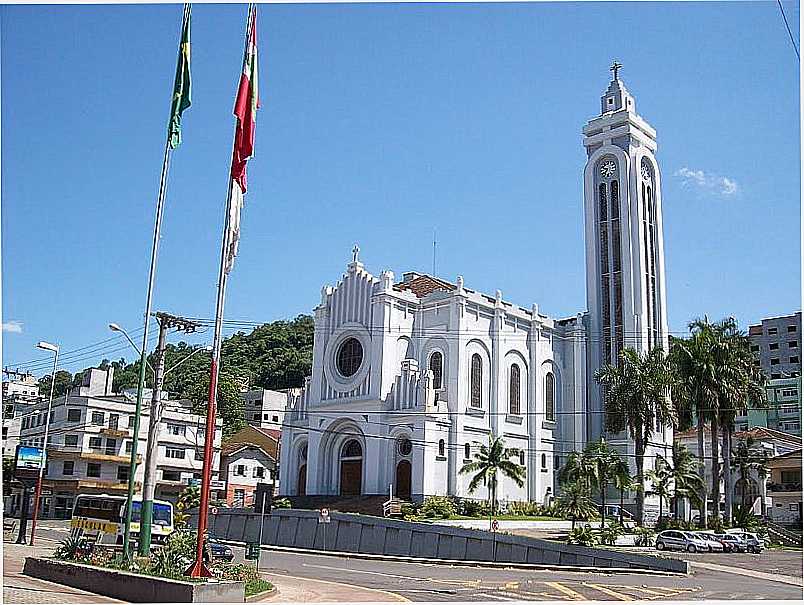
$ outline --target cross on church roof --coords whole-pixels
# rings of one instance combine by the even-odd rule
[[[615,60],[610,68],[610,69],[613,73],[613,78],[614,80],[618,80],[618,71],[622,68],[622,64],[621,64]]]
[[[358,257],[360,249],[358,245],[356,244],[355,244],[352,250],[353,258],[353,262],[358,262]]]

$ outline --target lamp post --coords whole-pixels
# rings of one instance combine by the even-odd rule
[[[54,391],[55,380],[59,351],[59,346],[42,341],[37,344],[37,348],[49,351],[54,353],[54,358],[49,399],[46,418],[44,438],[42,453],[40,460],[38,475],[35,491],[33,507],[30,545],[34,546],[36,524],[38,516],[39,502],[41,494],[43,476],[46,460],[49,431]]]

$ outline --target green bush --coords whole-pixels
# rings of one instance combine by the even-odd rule
[[[54,556],[58,559],[72,561],[79,561],[86,560],[92,552],[92,545],[83,538],[77,538],[70,536],[61,542],[54,552]]]
[[[249,597],[269,590],[274,586],[269,582],[260,578],[255,579],[247,580],[245,584],[245,596]]]
[[[570,532],[567,539],[567,543],[570,544],[585,546],[595,546],[597,543],[597,539],[590,525],[586,525],[582,527],[577,527]]]
[[[490,507],[488,502],[482,500],[468,499],[461,500],[459,509],[461,515],[469,517],[475,517],[488,516],[490,512]]]
[[[525,516],[537,516],[541,514],[542,506],[535,502],[529,501],[524,502],[511,502],[508,506],[508,513],[512,515]]]
[[[446,519],[456,514],[457,510],[455,504],[450,498],[441,496],[429,496],[424,502],[419,510],[419,516],[426,518],[435,518]]]
[[[635,530],[636,537],[635,540],[635,546],[653,546],[655,542],[655,532],[651,528],[647,527],[637,527]]]
[[[614,545],[618,537],[624,533],[625,529],[617,522],[612,522],[599,531],[600,541],[601,544]]]
[[[282,509],[287,509],[291,508],[291,501],[287,498],[281,498],[273,501],[273,508]]]

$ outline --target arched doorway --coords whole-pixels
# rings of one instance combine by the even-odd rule
[[[302,496],[306,495],[306,464],[302,464],[299,469],[298,476],[297,491],[298,495]]]
[[[360,495],[362,492],[362,470],[363,454],[361,445],[356,439],[351,439],[344,444],[341,450],[340,459],[340,495],[347,496]]]
[[[410,499],[411,495],[411,463],[407,460],[402,460],[397,464],[396,471],[396,488],[397,496],[404,499]]]

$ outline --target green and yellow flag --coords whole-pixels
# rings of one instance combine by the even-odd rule
[[[181,144],[181,115],[191,104],[191,76],[190,65],[191,51],[190,36],[191,6],[188,2],[184,7],[184,13],[182,25],[182,32],[172,99],[171,112],[169,127],[170,146],[173,150]]]

